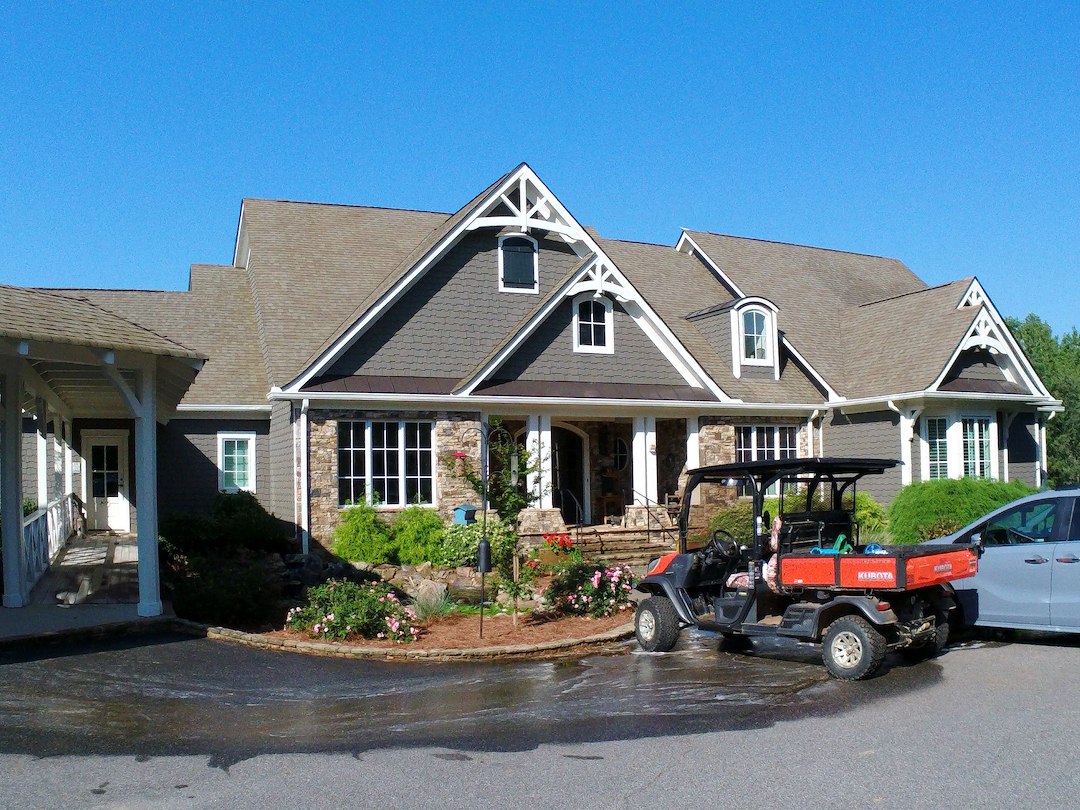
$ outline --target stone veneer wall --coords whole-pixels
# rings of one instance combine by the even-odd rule
[[[435,412],[400,413],[348,410],[313,410],[309,411],[309,473],[310,535],[312,542],[330,548],[333,532],[339,521],[338,491],[337,426],[339,420],[434,420],[435,472],[435,497],[439,515],[449,521],[455,506],[462,504],[478,504],[478,497],[461,478],[455,475],[453,461],[445,462],[455,452],[465,452],[478,466],[481,452],[480,414],[441,411]],[[387,509],[387,519],[400,510]]]

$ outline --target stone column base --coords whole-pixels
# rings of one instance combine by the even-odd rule
[[[568,531],[560,509],[546,509],[532,508],[522,510],[519,516],[519,522],[518,531],[519,535],[558,533],[564,533]]]
[[[626,507],[623,523],[624,527],[630,528],[669,527],[674,525],[666,509],[656,505],[650,506],[634,504]]]

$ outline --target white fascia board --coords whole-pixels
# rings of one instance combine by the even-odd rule
[[[684,246],[689,246],[692,252],[697,254],[708,267],[712,270],[735,297],[740,298],[746,297],[740,288],[734,282],[698,244],[687,232],[684,228],[675,249],[681,251]]]
[[[817,382],[825,389],[828,395],[830,403],[843,400],[843,399],[814,367],[798,352],[790,341],[784,336],[781,341],[782,344],[801,367]]]
[[[240,213],[238,221],[234,252],[233,264],[235,267],[246,266],[247,261],[242,265],[239,264],[239,255],[241,247],[241,238],[244,233],[245,219],[245,201],[242,200]]]
[[[924,406],[930,402],[975,402],[1020,404],[1039,408],[1060,406],[1061,401],[1050,398],[1033,397],[1027,394],[1003,394],[964,392],[917,391],[904,393],[838,401],[829,405],[843,412],[863,412],[876,409],[891,410],[889,403],[894,403],[898,408],[901,403],[909,407]]]
[[[979,287],[983,295],[983,306],[999,327],[1008,345],[1012,351],[1012,358],[1027,378],[1037,392],[1048,397],[1052,396],[1038,374],[1030,363],[1022,349],[1016,340],[1004,319],[993,303],[991,299],[980,283]],[[973,280],[973,284],[979,284],[977,278]]]

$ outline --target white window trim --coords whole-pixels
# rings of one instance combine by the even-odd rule
[[[762,299],[752,298],[732,308],[730,322],[732,346],[732,367],[734,376],[740,379],[743,367],[773,368],[774,379],[779,379],[779,341],[775,307],[770,303]],[[744,315],[749,312],[756,312],[765,316],[765,333],[766,359],[749,359],[745,357],[745,342]]]
[[[598,297],[594,294],[584,293],[574,298],[572,302],[573,312],[572,324],[573,328],[573,349],[575,353],[614,354],[613,302],[608,296],[602,295]],[[581,345],[579,341],[579,305],[587,301],[594,301],[603,305],[604,309],[605,344],[601,346],[595,346]]]
[[[773,459],[780,459],[780,438],[782,429],[790,429],[795,431],[795,458],[803,458],[801,445],[802,425],[747,423],[735,424],[735,456],[738,460],[738,437],[740,429],[749,429],[751,433],[751,461],[765,460],[766,458],[763,454],[764,448],[757,444],[758,429],[764,429],[768,431],[769,441]],[[778,491],[775,484],[767,490],[766,495],[774,498]]]
[[[252,431],[244,431],[218,432],[217,440],[218,491],[232,493],[243,491],[254,494],[256,490],[256,433]],[[248,477],[249,485],[246,487],[226,488],[224,484],[224,442],[230,440],[247,441],[248,469]]]
[[[539,246],[536,239],[524,233],[511,233],[500,236],[498,240],[498,288],[500,292],[514,293],[535,294],[539,292],[538,275],[538,268]],[[533,284],[532,288],[522,287],[506,287],[503,283],[503,267],[504,261],[503,244],[505,239],[525,239],[533,244]]]
[[[942,412],[923,413],[919,427],[920,453],[920,469],[921,481],[930,481],[929,442],[927,436],[927,419],[944,418],[946,422],[946,445],[948,478],[953,479],[964,478],[963,439],[963,419],[985,419],[989,421],[989,478],[984,480],[999,480],[1000,474],[999,460],[1001,453],[999,442],[999,429],[996,412],[978,411],[965,409]]]
[[[436,509],[438,504],[438,479],[437,434],[434,421],[426,419],[343,419],[342,422],[350,422],[364,424],[364,441],[365,469],[364,480],[365,502],[370,506],[373,501],[372,470],[373,443],[372,424],[376,422],[397,423],[398,431],[398,478],[400,498],[397,503],[381,502],[374,508],[381,510],[398,510],[414,506],[425,508]],[[405,502],[406,492],[406,423],[416,423],[428,425],[431,429],[431,461],[432,499],[430,503],[414,504]],[[347,509],[357,504],[338,504],[338,510]],[[336,484],[338,476],[335,470],[334,479]]]

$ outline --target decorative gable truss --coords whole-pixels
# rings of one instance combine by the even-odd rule
[[[1027,388],[1031,395],[1051,398],[1050,393],[1031,365],[977,279],[973,280],[957,304],[957,310],[978,307],[979,311],[948,362],[927,391],[937,391],[963,352],[972,349],[982,349],[988,351],[997,364],[1006,380]]]
[[[298,394],[311,379],[323,373],[343,354],[447,252],[465,233],[481,229],[515,229],[525,234],[535,230],[553,234],[564,240],[580,258],[588,259],[563,287],[560,294],[552,296],[539,306],[522,330],[509,338],[492,358],[455,389],[454,395],[467,396],[521,344],[565,296],[572,298],[585,292],[610,296],[620,303],[691,386],[708,390],[721,401],[732,401],[711,378],[582,226],[576,220],[527,164],[522,163],[471,207],[416,264],[406,269],[398,280],[295,379],[281,390],[286,394]]]

